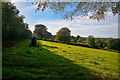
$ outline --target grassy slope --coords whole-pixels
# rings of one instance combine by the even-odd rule
[[[7,48],[3,50],[3,78],[100,78],[98,77],[107,78],[117,78],[118,74],[118,53],[95,49],[87,48],[83,47],[75,46],[64,44],[51,42],[43,41],[37,41],[41,43],[39,48],[35,47],[28,47],[28,46],[30,42],[29,41],[25,41],[27,42],[18,43],[15,47]]]

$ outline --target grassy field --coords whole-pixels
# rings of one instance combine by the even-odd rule
[[[81,78],[94,79],[99,78],[99,79],[103,78],[107,78],[111,79],[114,78],[118,78],[118,55],[119,53],[107,51],[96,49],[82,47],[59,43],[44,41],[37,41],[40,43],[40,47],[28,47],[30,42],[31,41],[26,41],[17,44],[13,47],[3,49],[3,55],[2,53],[3,59],[3,77],[4,79],[9,78],[27,78],[31,79],[34,78],[62,78],[60,79],[66,78],[70,78],[74,79]]]

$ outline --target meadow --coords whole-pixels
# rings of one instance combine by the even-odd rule
[[[87,78],[87,80],[92,79],[100,79],[100,80],[104,78],[109,79],[117,79],[118,77],[118,57],[119,53],[115,52],[113,52],[97,49],[88,48],[84,47],[76,46],[65,44],[53,42],[38,40],[38,43],[41,45],[38,47],[29,47],[30,41],[25,41],[20,43],[16,43],[16,45],[12,47],[6,48],[4,48],[2,53],[3,59],[2,63],[3,67],[2,73],[3,75],[3,79],[13,78],[16,79],[27,78],[25,79],[39,78],[43,78],[66,79],[66,78],[71,79],[76,79],[81,78],[79,79]]]

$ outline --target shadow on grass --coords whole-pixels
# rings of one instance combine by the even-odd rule
[[[73,63],[74,62],[70,60],[65,58],[50,51],[42,47],[45,46],[40,44],[42,46],[38,48],[36,47],[28,47],[27,45],[24,47],[19,47],[25,50],[21,51],[23,52],[17,51],[15,55],[7,55],[6,53],[5,57],[3,52],[3,79],[10,79],[8,78],[15,79],[20,79],[24,78],[28,79],[32,79],[34,78],[39,79],[43,78],[44,79],[77,79],[79,78],[83,80],[84,79],[88,79],[86,80],[92,79],[92,80],[97,78],[97,80],[101,78],[100,77],[95,75],[93,75],[92,71],[89,69]],[[51,46],[46,46],[49,47]],[[26,46],[26,50],[25,48]]]

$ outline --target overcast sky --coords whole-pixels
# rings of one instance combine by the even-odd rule
[[[66,21],[62,19],[61,20],[61,15],[59,14],[54,14],[52,10],[48,9],[47,9],[43,12],[37,11],[39,12],[35,12],[35,10],[37,7],[37,6],[32,4],[32,2],[17,2],[14,4],[18,7],[16,8],[19,9],[20,13],[21,14],[25,16],[24,22],[28,23],[29,24],[29,28],[32,32],[34,29],[34,25],[38,24],[42,24],[46,26],[47,26],[49,32],[51,32],[54,36],[58,30],[63,27],[68,27],[71,31],[71,35],[75,35],[73,36],[79,35],[83,37],[88,37],[89,35],[93,35],[95,37],[110,38],[108,37],[118,38],[118,15],[114,16],[113,17],[111,12],[108,12],[107,15],[110,16],[112,17],[107,17],[106,19],[99,22],[99,23],[95,20],[91,20],[86,17],[81,18],[74,21]]]

